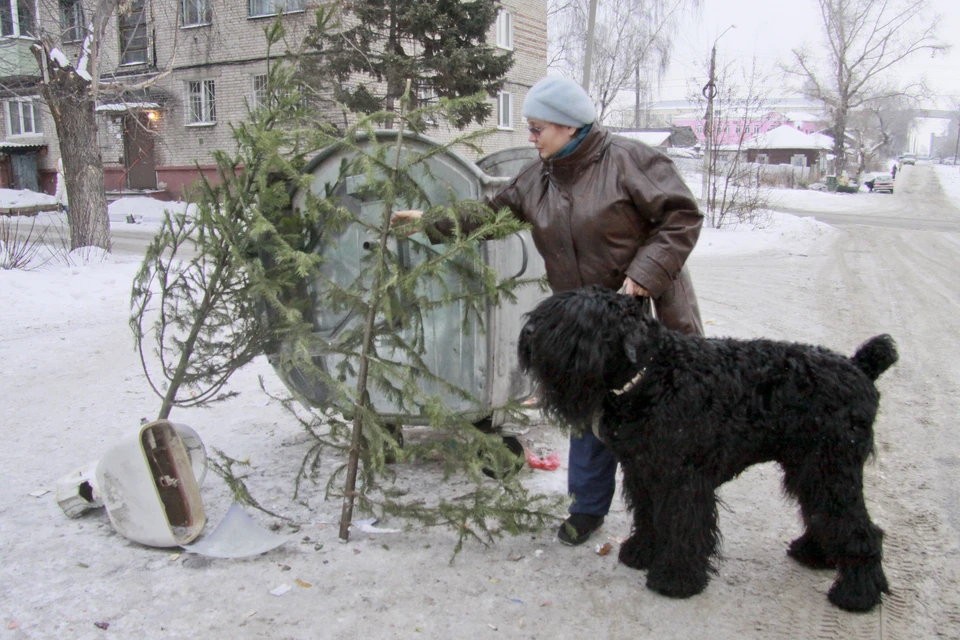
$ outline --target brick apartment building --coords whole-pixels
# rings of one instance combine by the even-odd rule
[[[127,0],[126,11],[113,17],[107,29],[100,61],[102,80],[121,80],[128,84],[153,80],[152,84],[133,97],[118,101],[104,93],[98,108],[99,138],[107,192],[140,193],[164,199],[180,199],[201,172],[213,172],[212,151],[233,148],[229,123],[245,119],[248,106],[262,99],[267,66],[264,29],[282,11],[288,42],[299,43],[313,19],[310,0]],[[56,162],[60,155],[54,122],[37,89],[38,67],[29,47],[39,34],[57,34],[70,61],[76,61],[88,3],[81,0],[0,0],[0,80],[4,113],[0,143],[0,187],[53,191]],[[499,17],[488,35],[488,43],[513,52],[515,61],[500,95],[490,100],[494,111],[484,126],[496,126],[497,132],[483,142],[485,153],[526,144],[527,135],[519,110],[528,88],[546,73],[546,0],[502,0]],[[439,140],[449,139],[455,132],[441,126],[428,134]]]

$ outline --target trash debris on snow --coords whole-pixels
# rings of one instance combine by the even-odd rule
[[[355,521],[351,523],[351,528],[355,527],[359,529],[360,531],[368,533],[399,533],[401,529],[383,528],[374,526],[378,520],[374,518],[365,520]]]
[[[596,553],[601,556],[607,556],[613,548],[610,543],[604,543],[596,545]]]
[[[275,533],[259,525],[235,502],[231,505],[223,519],[214,531],[198,542],[188,545],[180,545],[188,552],[210,557],[225,558],[241,558],[260,554],[274,549],[295,538],[295,534],[283,535]]]
[[[193,429],[162,419],[141,426],[106,451],[96,466],[95,483],[114,528],[125,537],[150,547],[174,547],[192,542],[199,536],[207,520],[200,496],[200,488],[206,472],[204,445]]]
[[[561,462],[559,452],[550,453],[546,458],[540,458],[530,451],[525,452],[527,462],[530,467],[535,469],[550,470],[555,470],[561,466]]]
[[[41,497],[47,494],[47,493],[51,493],[49,489],[44,489],[35,491],[29,493],[30,496],[37,498]]]
[[[292,587],[287,584],[282,584],[277,587],[269,591],[270,594],[276,596],[281,596],[290,591]]]
[[[105,507],[115,529],[127,538],[148,546],[171,547],[190,542],[201,533],[206,519],[199,493],[206,471],[206,455],[205,448],[197,433],[190,427],[164,420],[140,424],[136,431],[129,434],[105,452],[101,459],[90,463],[59,479],[55,486],[57,502],[68,517],[75,518],[90,509]]]
[[[55,485],[57,502],[69,518],[76,518],[88,510],[104,506],[96,481],[95,474],[99,461],[95,461],[60,478]]]

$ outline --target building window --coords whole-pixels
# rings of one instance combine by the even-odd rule
[[[255,110],[265,107],[267,104],[267,98],[268,76],[265,74],[253,76],[253,101],[252,108]]]
[[[755,125],[754,128],[754,134],[758,134],[760,131],[760,125]]]
[[[252,76],[253,88],[253,101],[251,104],[251,110],[257,110],[269,106],[268,99],[272,96],[275,105],[279,104],[280,99],[290,96],[292,89],[287,87],[277,89],[269,90],[269,80],[267,74],[258,75]],[[304,104],[306,99],[302,97]]]
[[[63,42],[75,42],[83,40],[85,29],[82,6],[80,0],[59,0],[61,26],[63,33]]]
[[[417,87],[416,94],[417,108],[425,108],[436,104],[438,98],[434,89],[431,85],[424,84]],[[436,124],[436,123],[432,115],[424,115],[424,121],[429,124]]]
[[[503,129],[513,129],[512,116],[512,94],[508,92],[500,92],[498,95],[498,128]]]
[[[506,11],[500,10],[497,17],[496,28],[496,43],[498,47],[506,49],[513,49],[513,15]]]
[[[304,9],[303,0],[249,0],[249,17],[267,16],[290,12],[301,11]]]
[[[40,106],[39,102],[28,99],[7,102],[6,114],[7,118],[7,137],[36,134],[42,134],[42,122]]]
[[[188,124],[208,124],[216,122],[215,87],[215,80],[204,80],[202,81],[189,81],[188,86],[188,101],[189,109]]]
[[[210,24],[211,18],[209,4],[209,0],[182,0],[182,26],[190,26]]]
[[[36,35],[37,13],[36,0],[0,0],[0,35],[14,37],[26,36],[31,37]]]
[[[145,5],[145,0],[131,0],[120,8],[119,19],[121,64],[142,64],[148,62],[148,42]]]

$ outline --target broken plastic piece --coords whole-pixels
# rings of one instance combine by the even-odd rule
[[[199,484],[188,449],[177,428],[168,420],[158,420],[140,427],[136,433],[126,438],[107,451],[96,467],[96,483],[112,524],[124,536],[142,544],[155,547],[171,547],[191,542],[200,534],[207,520],[199,494]]]
[[[104,506],[97,480],[96,474],[100,461],[94,461],[58,480],[55,487],[57,502],[69,518],[76,518],[88,510]],[[185,449],[198,486],[202,486],[206,471],[206,453],[204,445],[196,431],[187,425],[173,424],[174,429],[179,437]],[[159,482],[168,483],[175,479],[169,478],[165,480],[161,477]],[[146,427],[148,423],[145,418],[141,423],[141,427]],[[44,493],[30,493],[38,497]]]
[[[354,527],[358,528],[360,531],[368,533],[399,533],[401,529],[383,528],[374,526],[378,519],[366,519],[368,520],[353,521],[350,528]]]
[[[527,462],[532,469],[555,470],[561,466],[559,452],[552,453],[544,459],[540,458],[531,452],[527,450],[525,453]]]
[[[58,503],[69,518],[75,518],[90,509],[102,507],[103,503],[100,497],[100,492],[96,482],[95,473],[99,461],[95,461],[59,479],[56,484],[56,498]]]
[[[231,505],[223,519],[213,532],[194,544],[180,546],[189,552],[216,558],[241,558],[260,554],[271,550],[296,537],[296,534],[280,535],[260,526],[236,502]]]

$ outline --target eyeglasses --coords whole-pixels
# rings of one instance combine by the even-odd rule
[[[550,126],[550,123],[548,123],[538,127],[534,126],[528,127],[528,131],[531,135],[535,137],[539,137],[542,132],[546,127]]]

